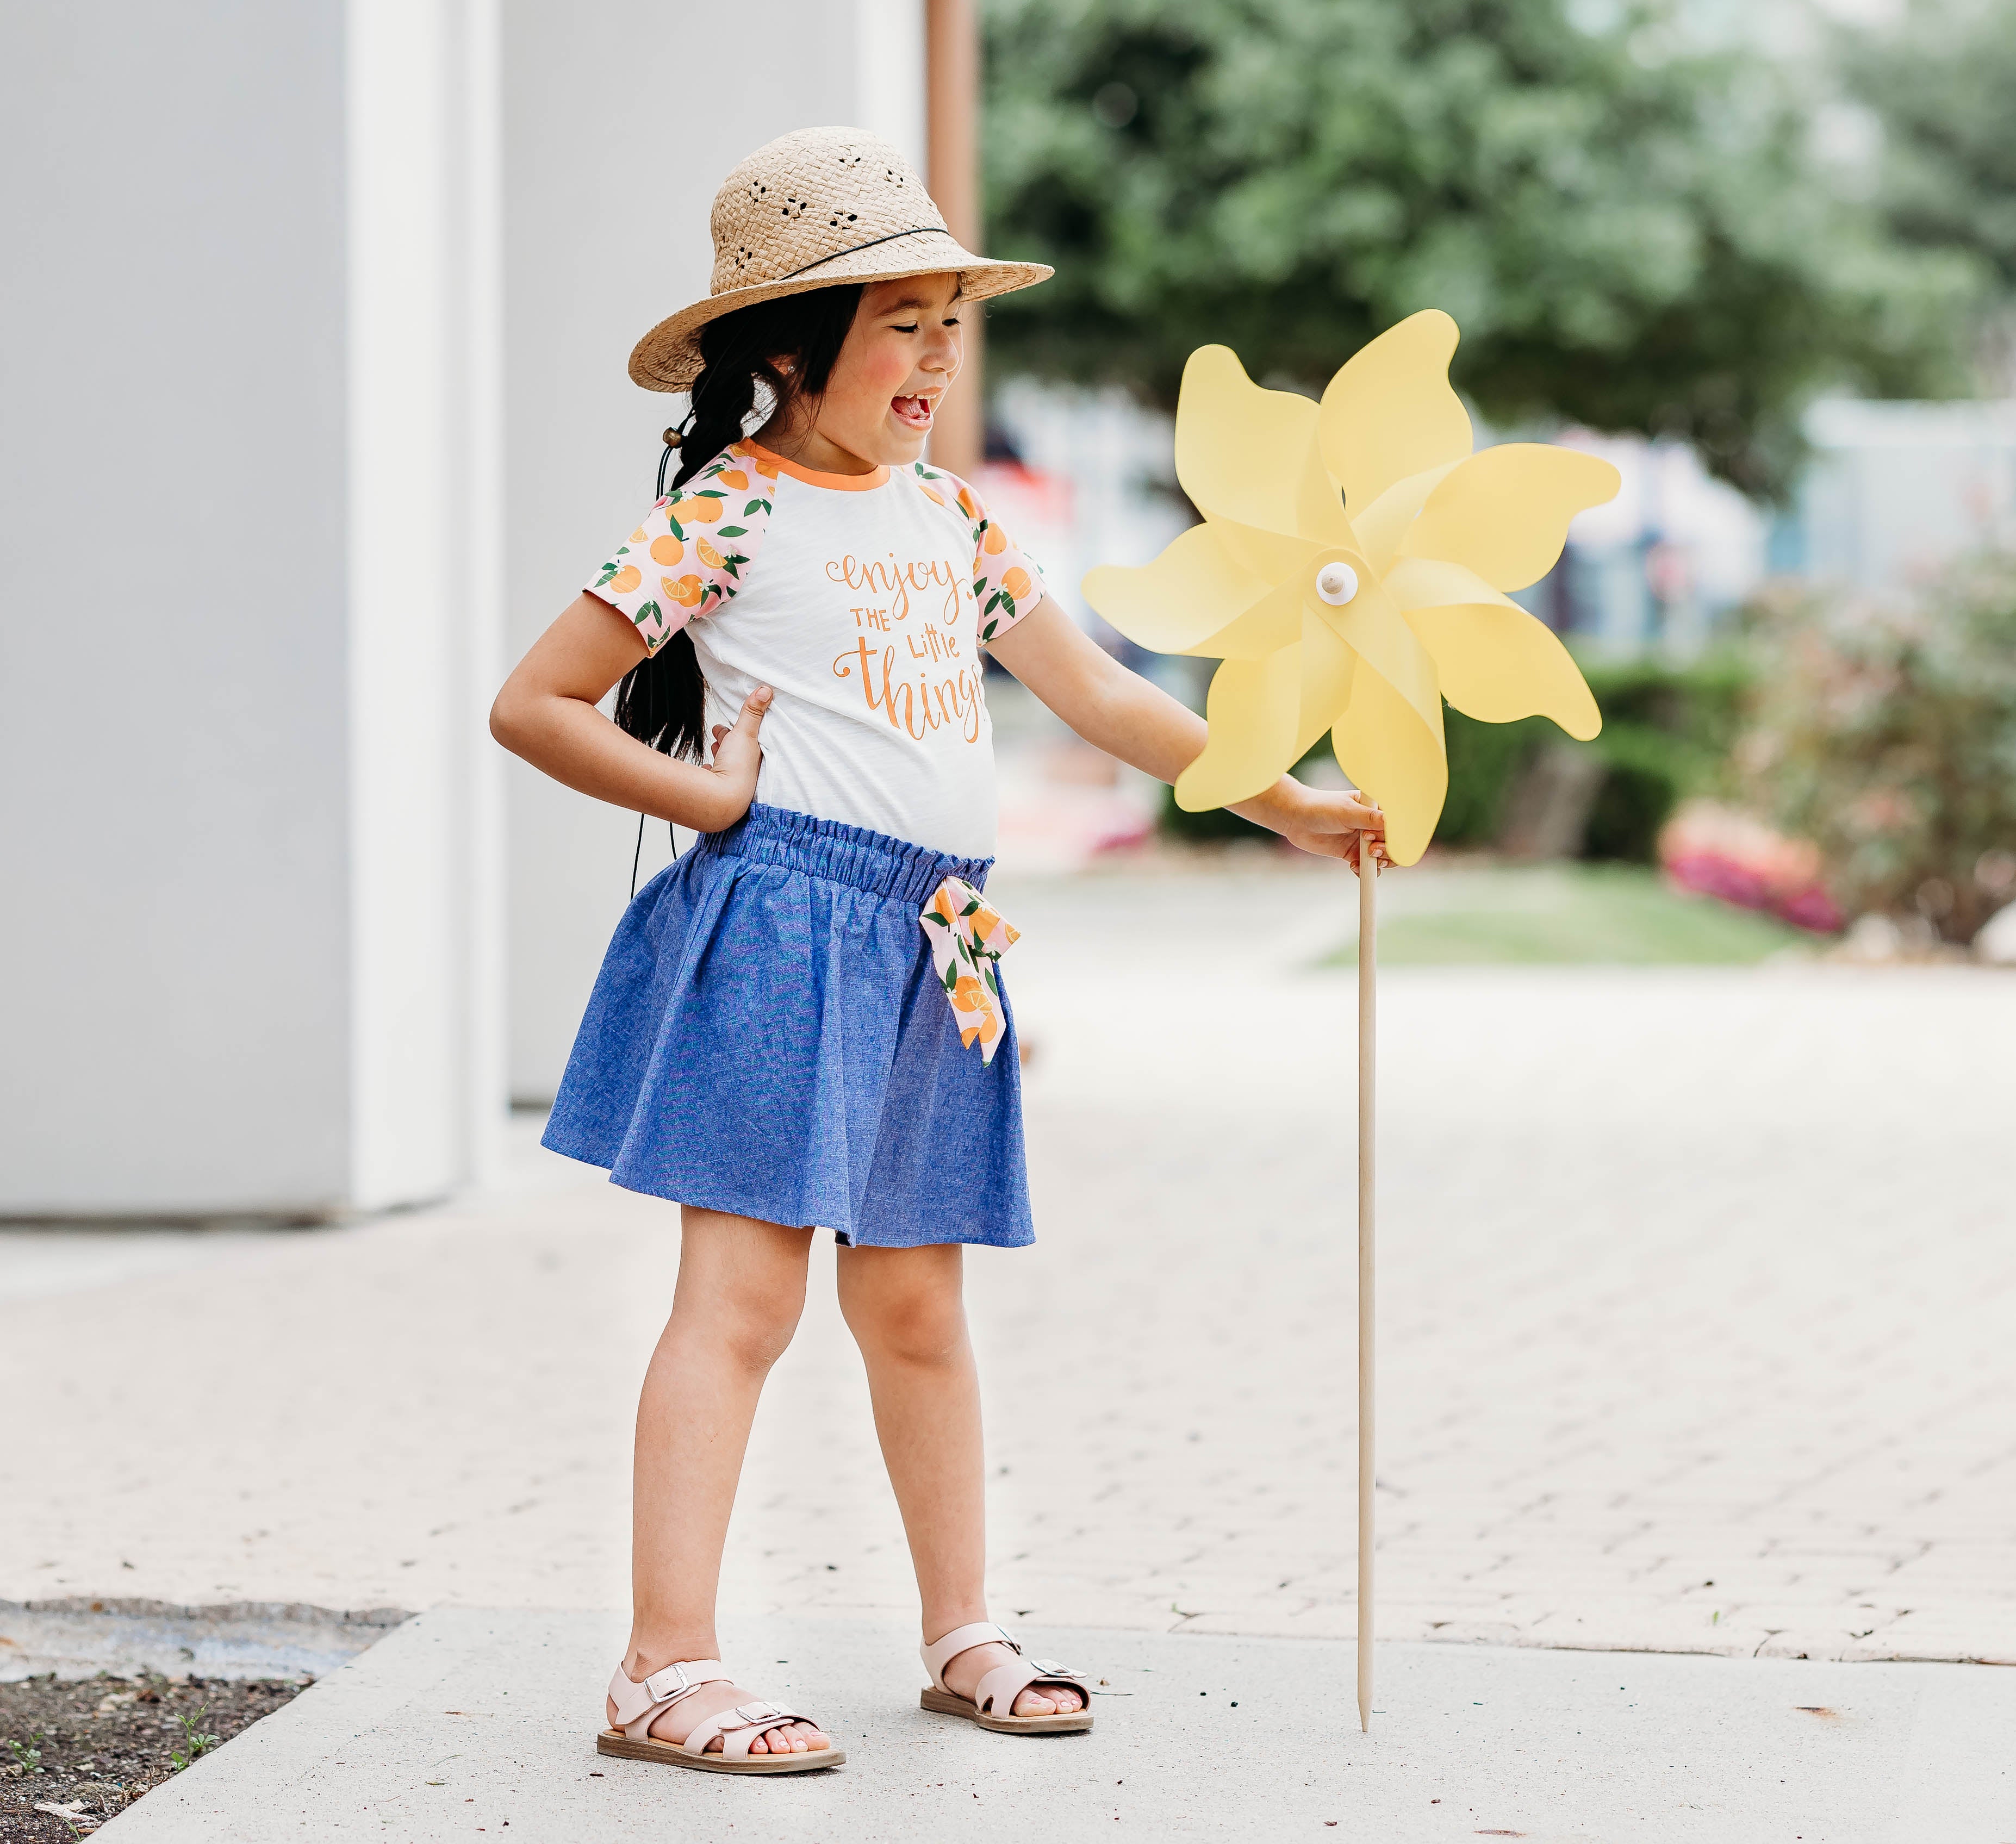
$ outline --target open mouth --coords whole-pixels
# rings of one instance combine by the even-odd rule
[[[927,431],[932,427],[934,402],[931,398],[918,395],[896,396],[891,402],[892,410],[898,422],[918,431]]]

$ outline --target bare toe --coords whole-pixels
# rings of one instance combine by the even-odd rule
[[[1053,1713],[1055,1706],[1047,1695],[1032,1690],[1027,1690],[1017,1699],[1013,1707],[1013,1714],[1026,1716],[1039,1716]]]

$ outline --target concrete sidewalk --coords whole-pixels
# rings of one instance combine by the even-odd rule
[[[1030,1632],[1035,1645],[1103,1679],[1090,1736],[1030,1738],[994,1736],[916,1709],[917,1670],[901,1622],[802,1617],[743,1626],[731,1642],[751,1684],[823,1717],[849,1757],[833,1773],[754,1782],[597,1757],[589,1717],[624,1634],[621,1615],[459,1608],[424,1614],[99,1831],[117,1844],[250,1844],[365,1835],[416,1844],[483,1835],[530,1844],[676,1837],[682,1844],[851,1843],[925,1839],[1045,1844],[1121,1837],[1435,1844],[1492,1836],[1591,1844],[2005,1844],[2016,1835],[2016,1673],[1938,1665],[1849,1666],[1402,1644],[1380,1648],[1380,1703],[1370,1736],[1358,1732],[1352,1648],[1341,1644],[1078,1630]]]

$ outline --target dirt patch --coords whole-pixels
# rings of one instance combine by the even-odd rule
[[[88,1835],[137,1798],[296,1696],[311,1680],[245,1680],[145,1677],[128,1679],[103,1674],[92,1679],[59,1680],[51,1675],[0,1685],[0,1841],[56,1844]]]

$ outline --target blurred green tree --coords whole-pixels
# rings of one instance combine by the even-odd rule
[[[1849,90],[1873,111],[1883,128],[1884,143],[1877,164],[1879,205],[1899,239],[1930,251],[1964,253],[1983,265],[1996,298],[1989,324],[2003,348],[1999,359],[2006,375],[2016,369],[2016,8],[2007,0],[1912,0],[1900,18],[1881,33],[1841,31],[1836,36]]]
[[[1189,351],[1211,340],[1231,344],[1258,378],[1316,387],[1359,344],[1412,311],[1438,305],[1463,326],[1456,381],[1499,423],[1551,416],[1693,440],[1715,471],[1752,494],[1781,494],[1798,459],[1798,409],[1814,389],[1841,383],[1888,394],[1950,388],[1962,377],[1953,340],[1971,272],[1961,259],[1900,250],[1869,208],[1837,194],[1811,154],[1809,112],[1758,58],[1692,48],[1660,5],[1563,0],[988,0],[986,164],[992,247],[1057,265],[1053,282],[994,304],[989,340],[1004,363],[1047,376],[1126,384],[1150,401],[1171,405]]]

